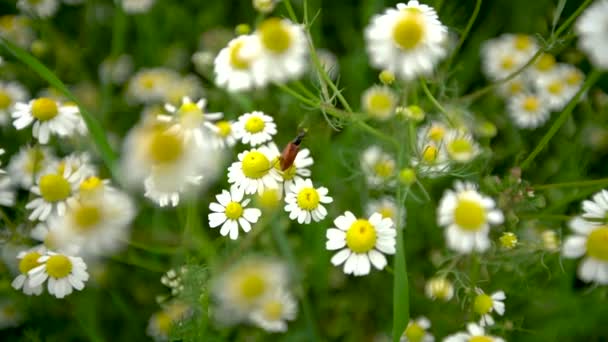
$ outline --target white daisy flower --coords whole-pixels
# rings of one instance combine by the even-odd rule
[[[17,103],[12,114],[14,120],[13,125],[19,130],[23,129],[33,123],[33,136],[42,144],[48,143],[50,136],[55,135],[62,137],[71,136],[75,130],[78,120],[78,112],[73,106],[61,106],[57,101],[45,97],[32,100],[28,103]]]
[[[10,120],[10,116],[13,111],[16,104],[17,103],[26,101],[29,96],[28,92],[22,85],[17,82],[6,82],[0,81],[0,126],[5,126]]]
[[[19,46],[23,48],[29,49],[32,42],[37,36],[31,26],[31,19],[23,15],[4,15],[0,17],[0,36],[15,42]]]
[[[575,30],[579,37],[579,47],[586,53],[593,64],[598,67],[604,69],[608,69],[608,29],[605,24],[608,19],[608,0],[598,0],[588,7],[577,20],[575,26]]]
[[[287,321],[291,321],[295,320],[297,313],[297,302],[291,294],[284,290],[279,288],[268,295],[258,304],[258,308],[254,309],[250,315],[250,320],[255,324],[269,332],[283,332],[287,331]]]
[[[481,316],[480,324],[482,327],[486,326],[490,326],[494,324],[494,320],[490,314],[494,312],[501,316],[505,313],[505,306],[504,301],[506,298],[504,291],[498,291],[490,295],[485,294],[480,288],[476,288],[475,291],[477,294],[474,299],[473,305],[473,309],[475,313]]]
[[[444,277],[438,276],[440,277],[434,277],[428,280],[425,285],[425,293],[427,297],[433,300],[438,299],[445,301],[449,301],[453,297],[454,293],[454,288],[452,282]]]
[[[376,200],[372,200],[368,202],[364,212],[369,216],[375,213],[380,213],[382,216],[382,218],[390,218],[400,228],[405,220],[406,213],[405,212],[405,207],[402,208],[401,217],[397,218],[397,216],[399,213],[399,209],[393,197],[386,196]]]
[[[512,74],[525,65],[538,50],[538,46],[534,38],[525,35],[504,34],[499,37],[485,42],[482,46],[481,50],[482,64],[482,68],[487,77],[493,80],[500,80],[505,78]]]
[[[180,323],[180,321],[188,317],[192,310],[185,304],[176,301],[171,303],[159,311],[153,314],[150,318],[146,330],[146,334],[151,337],[155,341],[168,341],[171,330],[175,325]]]
[[[350,212],[346,210],[345,214],[340,216],[333,221],[337,228],[329,228],[326,234],[327,238],[326,247],[329,250],[340,250],[331,258],[331,263],[336,266],[340,265],[344,263],[344,273],[359,276],[370,274],[370,263],[380,271],[388,264],[384,254],[395,254],[396,237],[397,233],[394,227],[393,221],[389,218],[382,218],[382,214],[376,213],[372,214],[369,219],[358,219]]]
[[[312,181],[310,179],[300,180],[295,181],[295,185],[291,191],[286,194],[285,201],[286,202],[285,211],[290,213],[288,217],[292,220],[297,220],[299,224],[309,224],[313,219],[316,223],[322,220],[327,216],[327,211],[322,204],[328,204],[333,202],[333,198],[328,196],[328,189],[324,187],[314,188]]]
[[[39,259],[44,251],[37,249],[31,249],[33,250],[19,252],[16,259],[19,259],[19,270],[20,274],[14,279],[11,285],[14,289],[23,291],[27,295],[40,295],[43,290],[42,285],[39,284],[35,286],[30,284],[31,276],[29,273],[30,270],[34,269],[40,265]]]
[[[236,144],[238,137],[234,128],[235,123],[231,121],[221,120],[214,123],[210,128],[213,133],[211,140],[214,147],[215,148],[221,149],[234,146]]]
[[[246,208],[250,201],[250,198],[244,199],[244,194],[242,190],[232,186],[231,191],[223,190],[221,194],[216,195],[217,203],[212,202],[209,207],[212,212],[208,215],[210,228],[215,228],[221,226],[220,233],[223,237],[229,235],[232,240],[237,240],[239,233],[239,225],[246,234],[252,229],[251,224],[255,224],[261,215],[261,210],[254,208]]]
[[[473,138],[470,134],[459,130],[450,130],[445,138],[444,144],[447,155],[450,160],[461,163],[466,163],[471,161],[477,157],[480,153],[480,148]]]
[[[508,103],[508,112],[517,127],[528,129],[534,129],[544,124],[550,118],[550,111],[544,98],[530,93],[528,94],[520,94],[510,99]]]
[[[252,67],[253,72],[258,79],[266,79],[271,82],[284,83],[290,80],[299,78],[305,71],[307,67],[308,53],[307,38],[302,25],[297,25],[286,19],[274,18],[270,18],[263,21],[253,34],[254,42],[251,46],[251,50],[260,50],[256,54],[260,56],[254,60]]]
[[[502,212],[495,208],[495,203],[492,198],[484,196],[477,191],[475,185],[471,183],[455,181],[455,191],[449,189],[445,191],[437,209],[438,221],[438,225],[446,227],[445,232],[446,243],[450,249],[460,253],[471,253],[472,251],[483,252],[490,247],[490,240],[488,236],[490,225],[497,225],[502,223],[504,219]]]
[[[272,163],[281,176],[283,180],[282,186],[286,194],[291,191],[292,191],[297,181],[311,176],[310,168],[314,163],[310,150],[306,148],[298,150],[296,156],[292,165],[285,170],[281,170],[281,164],[279,159],[282,154],[274,143],[271,143],[267,145],[275,157]]]
[[[98,169],[93,163],[91,159],[92,158],[90,154],[86,152],[82,152],[80,153],[73,153],[63,158],[58,162],[52,164],[51,169],[59,173],[63,173],[66,166],[69,166],[78,176],[81,180],[86,178],[91,177],[98,174]]]
[[[468,323],[466,332],[460,332],[446,337],[442,342],[477,342],[475,341],[484,342],[504,342],[504,339],[490,335],[487,335],[484,330],[484,328],[474,323]]]
[[[174,116],[158,116],[159,120],[172,123],[177,131],[182,131],[186,140],[193,139],[198,146],[202,146],[206,143],[209,132],[214,126],[210,121],[220,120],[223,116],[223,113],[205,113],[206,99],[201,99],[195,103],[188,97],[183,97],[181,107],[176,107],[170,104],[165,104],[165,109]]]
[[[1,174],[2,170],[0,170],[0,206],[12,207],[15,203],[15,193],[11,179],[3,174]]]
[[[527,78],[520,74],[510,80],[499,85],[497,89],[499,95],[505,99],[509,99],[515,96],[522,94],[530,93],[532,90]]]
[[[396,174],[396,162],[390,154],[386,153],[378,146],[371,146],[363,151],[360,162],[361,163],[361,167],[366,177],[368,185],[373,186],[377,186],[385,184],[390,184],[394,181],[393,179]]]
[[[551,72],[541,77],[535,79],[535,84],[540,96],[542,97],[550,110],[555,111],[561,111],[566,105],[576,94],[579,90],[583,80],[584,80],[584,75],[577,68],[564,64],[560,64]]]
[[[235,134],[242,143],[252,145],[250,146],[255,146],[263,144],[272,140],[272,136],[276,135],[277,131],[276,126],[272,117],[259,111],[252,111],[254,112],[244,114],[240,116],[234,126]]]
[[[434,342],[434,338],[432,334],[428,333],[427,331],[431,326],[431,322],[426,317],[422,316],[410,321],[401,338],[400,337],[400,342]]]
[[[552,54],[546,53],[541,53],[534,64],[529,68],[524,71],[527,78],[534,80],[543,77],[552,73],[556,68],[557,64],[555,58]]]
[[[99,69],[99,77],[102,83],[110,83],[120,85],[126,82],[133,71],[133,60],[131,56],[126,54],[124,54],[114,58],[108,57],[100,64]]]
[[[41,18],[48,18],[54,16],[58,9],[60,4],[58,0],[19,0],[17,3],[17,8],[24,12],[33,14]]]
[[[238,161],[233,163],[228,169],[228,182],[234,186],[244,191],[245,194],[261,193],[268,188],[278,188],[281,180],[281,176],[272,164],[275,158],[270,148],[266,146],[262,146],[255,149],[242,152],[238,154]]]
[[[230,41],[227,46],[220,51],[214,61],[215,84],[219,87],[225,88],[230,92],[248,90],[257,87],[262,87],[268,83],[267,75],[262,74],[254,75],[252,67],[257,58],[259,58],[259,49],[252,48],[256,43],[257,38],[252,35],[241,35]]]
[[[57,159],[47,147],[39,146],[25,146],[20,149],[18,153],[12,156],[7,169],[11,181],[25,189],[29,189],[40,174],[40,172],[47,169],[52,165],[56,163]]]
[[[168,88],[173,85],[179,76],[174,70],[163,68],[140,69],[135,75],[133,75],[128,84],[127,93],[129,100],[146,104],[163,101]]]
[[[17,327],[23,320],[23,314],[20,309],[16,302],[12,300],[5,299],[0,302],[0,329],[3,329],[13,327]]]
[[[372,86],[363,93],[362,98],[362,107],[365,112],[371,115],[375,119],[384,121],[389,119],[395,114],[395,110],[398,100],[398,99],[390,87],[384,86]]]
[[[396,9],[392,8],[386,10],[384,14],[372,17],[371,23],[365,30],[365,35],[367,51],[373,66],[380,69],[387,70],[407,80],[412,80],[418,76],[430,74],[435,66],[446,54],[446,44],[448,35],[447,28],[439,21],[437,13],[434,9],[415,0],[411,0],[407,4],[399,3]]]
[[[121,0],[123,10],[129,14],[139,14],[147,12],[154,4],[156,0]]]
[[[65,215],[67,207],[75,204],[75,197],[76,191],[81,180],[80,176],[77,170],[74,172],[70,166],[65,166],[63,173],[51,172],[43,174],[37,181],[36,185],[29,190],[38,197],[26,204],[25,208],[32,211],[28,218],[32,221],[36,220],[45,221],[51,214],[55,214],[61,216]]]
[[[81,291],[84,287],[84,283],[89,279],[89,275],[86,270],[87,266],[81,258],[47,251],[47,253],[38,259],[39,266],[32,269],[28,272],[29,277],[30,286],[40,286],[48,279],[47,288],[50,294],[60,299],[72,293],[73,289]]]

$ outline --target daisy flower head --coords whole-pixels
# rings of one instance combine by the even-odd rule
[[[147,12],[154,4],[156,0],[121,0],[121,4],[124,11],[129,14],[139,14]]]
[[[5,300],[0,301],[0,329],[8,328],[13,327],[17,327],[23,320],[23,314],[20,310],[18,304],[14,301],[5,299]]]
[[[360,163],[361,163],[361,167],[366,177],[367,183],[371,186],[377,186],[392,183],[394,177],[396,173],[396,163],[393,157],[389,154],[385,152],[378,146],[370,146],[362,152]]]
[[[146,334],[151,337],[155,341],[168,341],[171,330],[175,325],[179,324],[179,321],[187,317],[191,311],[187,305],[179,302],[172,302],[161,310],[153,314],[150,318],[146,330]]]
[[[221,120],[214,123],[210,128],[213,133],[211,139],[212,143],[215,148],[221,149],[234,146],[236,144],[238,137],[234,128],[235,126],[235,122],[225,120]]]
[[[451,281],[444,277],[438,276],[440,277],[434,277],[428,280],[425,285],[425,293],[427,297],[433,300],[438,299],[445,301],[449,301],[453,297],[454,293],[454,289],[453,285]]]
[[[403,334],[400,339],[400,342],[434,342],[434,338],[432,334],[428,333],[427,330],[431,327],[431,323],[427,317],[421,316],[414,320],[410,320]]]
[[[0,36],[14,42],[19,46],[23,48],[29,48],[31,43],[35,38],[35,33],[31,25],[31,21],[28,17],[21,15],[4,15],[0,17]]]
[[[542,77],[535,79],[535,84],[540,96],[544,98],[548,108],[553,111],[561,111],[566,105],[576,94],[579,90],[583,80],[584,80],[584,75],[575,67],[565,64],[559,64],[553,71]]]
[[[448,34],[447,28],[439,21],[437,13],[434,9],[415,0],[411,0],[407,4],[399,3],[396,8],[387,9],[384,14],[374,16],[365,31],[366,47],[372,66],[380,69],[387,70],[406,80],[412,80],[418,76],[430,74],[435,66],[446,54],[446,45]]]
[[[486,334],[484,328],[474,323],[467,323],[467,332],[460,332],[446,337],[443,341],[444,342],[505,342],[502,338]]]
[[[15,203],[15,192],[13,188],[13,185],[10,178],[3,174],[3,170],[0,169],[0,206],[4,206],[9,207],[13,206]]]
[[[480,153],[480,148],[473,138],[470,134],[460,130],[450,130],[445,138],[444,145],[449,159],[455,162],[462,163],[466,163],[471,161],[477,157]]]
[[[504,291],[498,291],[490,295],[485,294],[480,288],[475,288],[476,295],[473,302],[473,311],[477,314],[481,316],[480,324],[483,328],[483,326],[490,326],[494,324],[494,320],[490,314],[495,311],[499,315],[503,315],[505,311],[505,306],[504,301],[506,298]]]
[[[496,209],[494,200],[478,192],[475,185],[471,183],[456,181],[454,186],[455,190],[449,189],[445,191],[437,209],[438,221],[439,225],[445,227],[445,236],[448,247],[453,250],[460,253],[483,252],[490,247],[490,240],[488,236],[490,225],[498,225],[502,223],[504,219],[502,212],[498,209]]]
[[[575,26],[575,30],[579,37],[579,47],[586,53],[593,64],[599,68],[608,69],[608,29],[605,24],[608,19],[608,0],[598,0],[588,7],[577,20]]]
[[[550,118],[550,111],[545,99],[538,95],[530,93],[526,94],[521,94],[511,98],[508,103],[508,112],[517,127],[528,129],[534,129],[544,124]]]
[[[256,58],[252,65],[252,69],[257,78],[262,79],[266,79],[271,82],[282,83],[299,78],[305,71],[307,67],[308,53],[308,41],[302,25],[294,24],[289,19],[273,18],[268,18],[261,23],[253,34],[254,40],[251,49],[257,51],[258,58]]]
[[[126,82],[133,71],[133,60],[131,56],[126,54],[124,54],[117,57],[109,57],[104,60],[100,65],[99,70],[99,77],[102,83],[110,83],[120,85]]]
[[[369,216],[376,212],[381,214],[383,218],[389,218],[399,226],[404,222],[405,216],[405,208],[400,208],[403,210],[398,220],[399,209],[393,197],[387,196],[377,200],[373,200],[368,203],[366,207],[366,214]]]
[[[165,109],[174,116],[159,116],[162,121],[170,122],[175,125],[175,130],[183,132],[185,140],[193,139],[198,146],[202,146],[206,143],[207,137],[213,125],[210,121],[220,120],[223,116],[223,113],[205,113],[206,99],[201,99],[196,102],[194,102],[187,96],[182,99],[182,103],[178,108],[170,104],[165,104]]]
[[[17,5],[18,9],[22,11],[27,13],[32,14],[41,18],[49,18],[55,15],[58,9],[60,4],[58,0],[18,0]]]
[[[281,180],[281,176],[272,163],[276,157],[268,146],[262,146],[260,147],[245,151],[238,154],[238,161],[234,162],[228,169],[228,182],[239,189],[243,190],[245,194],[262,193],[268,188],[278,188]]]
[[[48,143],[51,135],[56,135],[63,137],[72,135],[76,128],[78,120],[78,110],[71,106],[63,106],[56,101],[47,97],[42,97],[31,100],[27,103],[17,103],[12,114],[14,120],[13,125],[19,130],[23,129],[29,126],[33,123],[33,136],[42,144]]]
[[[162,68],[150,68],[148,69],[142,69],[132,76],[127,87],[127,95],[129,100],[139,103],[148,104],[163,101],[168,88],[170,87],[179,76],[176,72],[170,69]]]
[[[547,53],[541,53],[537,60],[531,68],[526,71],[529,77],[533,79],[546,75],[554,71],[557,65],[555,57],[551,54]]]
[[[40,295],[44,289],[41,284],[34,286],[30,284],[31,276],[29,272],[40,265],[39,259],[45,251],[38,249],[32,249],[28,251],[22,251],[18,253],[17,258],[19,261],[18,270],[19,268],[19,275],[15,278],[11,284],[12,287],[17,290],[22,290],[25,295]]]
[[[259,12],[262,13],[267,14],[273,11],[278,1],[279,0],[252,0],[252,4],[254,8],[255,9]]]
[[[240,116],[234,126],[235,132],[236,135],[241,142],[245,144],[249,144],[252,146],[257,146],[272,140],[272,136],[276,135],[277,132],[276,125],[272,116],[267,115],[259,111],[252,111],[254,112],[244,114]]]
[[[9,162],[7,170],[11,181],[26,189],[30,188],[41,172],[47,169],[52,165],[57,164],[57,159],[47,147],[37,146],[25,146],[20,149],[18,153],[13,156]]]
[[[89,277],[87,270],[87,265],[81,258],[48,251],[36,261],[40,264],[28,272],[30,284],[30,286],[41,286],[44,282],[48,280],[47,288],[50,294],[60,299],[72,293],[74,289],[81,291]]]
[[[398,101],[397,97],[391,89],[390,87],[384,86],[372,86],[363,93],[362,98],[362,107],[365,112],[370,114],[375,119],[384,121],[390,119],[395,113],[395,109]]]
[[[537,43],[532,37],[525,35],[503,34],[502,36],[488,41],[483,44],[481,49],[482,63],[482,68],[484,72],[490,79],[497,80],[504,79],[515,72],[528,62],[531,57],[537,52]]]
[[[310,150],[305,148],[298,151],[292,165],[284,170],[281,170],[281,160],[279,159],[282,154],[274,142],[267,145],[275,157],[272,162],[275,168],[282,178],[282,186],[286,194],[292,191],[297,181],[311,176],[310,168],[314,163]]]
[[[26,101],[29,95],[26,89],[22,85],[17,82],[6,82],[0,81],[0,126],[6,125],[10,120],[10,116],[13,111],[16,104],[17,103]]]
[[[81,179],[78,170],[74,170],[67,164],[61,173],[53,171],[43,173],[34,186],[30,190],[34,195],[39,196],[26,204],[25,208],[33,211],[29,215],[28,219],[32,221],[36,220],[45,221],[52,214],[60,216],[64,216],[68,206],[72,206],[75,202],[75,198]]]
[[[297,314],[297,302],[293,296],[283,289],[280,288],[273,291],[267,296],[262,299],[257,308],[252,311],[250,315],[250,320],[258,326],[269,332],[283,332],[287,331],[287,321],[291,321],[295,319]]]
[[[297,220],[299,224],[308,224],[312,221],[318,222],[324,219],[327,215],[327,211],[323,205],[324,204],[328,204],[333,202],[333,197],[327,196],[328,192],[328,189],[324,187],[315,188],[311,180],[309,179],[298,179],[290,192],[287,193],[285,199],[285,211],[289,213],[289,218],[293,220]]]
[[[251,225],[256,223],[261,215],[261,210],[254,208],[246,208],[250,201],[249,197],[245,200],[243,190],[233,186],[229,191],[223,190],[221,194],[216,195],[217,202],[212,202],[209,207],[212,212],[208,216],[210,228],[215,228],[221,226],[220,233],[223,236],[230,236],[230,239],[235,240],[239,237],[239,225],[246,234],[252,229]]]
[[[260,73],[253,74],[253,65],[259,57],[259,50],[253,47],[256,43],[256,38],[252,35],[241,35],[231,40],[226,47],[220,51],[214,61],[215,84],[219,87],[224,88],[230,92],[235,92],[249,90],[255,87],[264,87],[268,82],[267,75]]]
[[[359,219],[350,212],[346,210],[345,214],[340,216],[334,220],[334,225],[338,228],[329,228],[326,233],[327,240],[326,247],[329,250],[340,250],[331,258],[331,263],[336,266],[344,264],[343,270],[345,274],[352,274],[356,276],[362,276],[370,273],[370,263],[380,271],[388,264],[384,254],[395,254],[396,237],[397,233],[394,227],[393,221],[389,218],[383,218],[380,213],[375,213],[371,215],[369,219]]]

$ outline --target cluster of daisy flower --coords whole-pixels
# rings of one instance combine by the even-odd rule
[[[499,87],[499,93],[507,102],[507,110],[516,127],[532,129],[542,126],[549,118],[551,112],[561,111],[580,89],[584,80],[584,74],[577,68],[569,64],[557,62],[555,56],[548,53],[542,53],[532,65],[516,76]],[[482,61],[483,71],[491,80],[498,81],[510,76],[526,65],[540,49],[538,43],[534,37],[521,34],[504,34],[499,37],[485,42],[482,48]]]

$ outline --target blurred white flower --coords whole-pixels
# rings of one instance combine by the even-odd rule
[[[434,336],[426,331],[431,327],[431,322],[426,317],[422,316],[417,318],[410,321],[399,342],[434,342]]]
[[[493,342],[504,342],[504,339],[490,335],[487,335],[484,330],[484,328],[474,323],[467,323],[467,332],[460,332],[446,337],[442,342],[470,342],[474,341]]]
[[[367,181],[368,185],[373,186],[385,185],[388,184],[393,183],[396,172],[396,163],[392,156],[385,152],[378,146],[370,146],[364,150],[361,156],[360,164]]]
[[[394,116],[398,99],[390,87],[384,86],[372,86],[363,93],[361,101],[362,101],[362,108],[364,112],[370,114],[372,118],[383,121],[387,120]]]
[[[256,38],[252,35],[241,35],[230,41],[227,46],[220,51],[214,61],[215,82],[218,87],[224,88],[230,92],[249,90],[255,87],[262,87],[268,83],[268,77],[262,73],[258,73],[258,75],[254,75],[253,70],[253,64],[259,56],[259,51],[250,47],[255,44]]]
[[[20,149],[18,153],[12,156],[8,166],[8,173],[11,181],[25,189],[29,189],[37,179],[41,171],[46,170],[58,161],[49,148],[42,146],[25,146]]]
[[[28,100],[29,95],[26,89],[19,83],[15,81],[10,82],[6,82],[0,81],[0,126],[5,126],[10,120],[11,114],[14,110],[15,105],[20,102],[24,102]]]
[[[280,288],[273,291],[262,299],[258,306],[258,308],[253,310],[250,315],[250,320],[257,325],[269,332],[283,332],[287,331],[287,321],[295,320],[297,313],[297,302],[291,294]]]
[[[154,4],[156,0],[121,0],[123,9],[126,13],[131,14],[138,14],[147,12]]]
[[[33,14],[41,18],[48,18],[54,16],[58,9],[60,4],[58,0],[18,0],[17,5],[18,9],[29,14]]]
[[[597,67],[603,69],[608,69],[608,30],[606,23],[608,20],[608,0],[598,0],[588,7],[577,20],[575,26],[575,30],[579,37],[579,47],[586,53],[593,64]]]
[[[537,95],[530,93],[526,94],[522,94],[512,97],[508,102],[508,112],[517,127],[528,129],[534,129],[543,125],[550,118],[550,111],[545,99]]]

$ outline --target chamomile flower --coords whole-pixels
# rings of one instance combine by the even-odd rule
[[[521,94],[511,98],[508,103],[508,112],[517,127],[528,129],[534,129],[544,124],[549,119],[550,115],[549,108],[543,98],[537,95],[529,93],[530,94]]]
[[[484,73],[490,78],[494,80],[498,80],[503,79],[514,73],[529,61],[532,56],[536,53],[537,49],[536,41],[531,36],[524,35],[505,34],[497,38],[488,41],[484,43],[481,50],[482,58],[482,65]]]
[[[470,253],[474,251],[482,252],[486,250],[490,247],[490,240],[488,236],[490,225],[497,225],[502,223],[504,219],[502,212],[498,209],[496,209],[494,200],[488,197],[484,196],[476,190],[476,186],[470,183],[455,181],[455,190],[446,190],[441,200],[437,211],[438,219],[438,224],[445,227],[445,236],[448,247],[453,250],[460,253]]]
[[[281,177],[272,163],[276,156],[273,154],[271,149],[266,146],[262,146],[258,148],[245,151],[238,154],[238,161],[233,163],[228,169],[228,182],[239,189],[243,190],[245,194],[261,193],[268,188],[278,188]]]
[[[395,254],[396,237],[397,233],[394,227],[393,221],[389,218],[382,218],[381,213],[375,213],[371,215],[369,219],[358,219],[350,212],[346,210],[345,214],[340,216],[333,221],[337,228],[329,228],[326,233],[327,240],[326,247],[329,250],[340,250],[331,258],[331,263],[336,266],[340,265],[344,263],[344,274],[352,274],[356,276],[362,276],[370,273],[370,263],[380,271],[388,264],[384,254]]]
[[[5,299],[0,302],[0,329],[8,328],[12,327],[16,327],[22,322],[23,318],[23,314],[15,301]]]
[[[531,92],[531,87],[527,79],[522,75],[518,75],[512,79],[499,85],[497,89],[500,96],[506,99],[510,99],[510,98],[518,95],[527,93]]]
[[[376,200],[369,201],[366,207],[366,214],[369,216],[376,212],[381,214],[383,218],[389,218],[399,226],[401,225],[405,217],[405,208],[402,208],[402,211],[400,219],[397,218],[399,211],[399,209],[393,197],[387,197],[389,196]]]
[[[261,23],[253,34],[254,39],[251,49],[255,51],[258,56],[254,61],[252,65],[252,69],[257,78],[266,79],[271,82],[284,83],[290,80],[299,78],[303,74],[307,67],[308,53],[308,41],[302,25],[294,24],[289,19],[274,18],[270,18],[265,20]]]
[[[202,146],[207,142],[207,138],[213,124],[209,122],[223,118],[223,113],[205,113],[206,99],[201,99],[195,103],[188,97],[183,97],[181,106],[177,107],[166,103],[165,109],[174,116],[162,116],[158,117],[163,121],[169,122],[175,125],[175,130],[182,132],[186,141],[193,139],[198,146]]]
[[[129,14],[139,14],[147,12],[154,4],[156,0],[121,0],[123,10]]]
[[[217,86],[227,89],[230,92],[236,92],[264,86],[268,81],[267,77],[261,73],[254,75],[252,66],[259,56],[259,49],[252,48],[251,46],[256,44],[254,35],[241,35],[230,41],[227,46],[220,51],[214,61],[215,82]]]
[[[504,339],[490,335],[487,335],[484,330],[484,328],[474,323],[468,323],[466,332],[460,332],[446,337],[443,342],[491,342],[504,342]]]
[[[549,74],[554,71],[557,65],[556,61],[554,56],[548,53],[542,53],[532,67],[526,70],[528,77],[532,79],[536,79],[544,76]]]
[[[4,206],[9,207],[13,206],[15,202],[15,194],[12,183],[10,178],[3,174],[0,168],[0,206]]]
[[[48,18],[54,16],[58,9],[60,4],[58,0],[19,0],[17,3],[17,7],[24,12],[33,14],[41,18]]]
[[[449,301],[453,297],[454,293],[454,288],[452,282],[444,277],[438,276],[440,277],[434,277],[428,280],[425,285],[425,293],[427,297],[433,300],[438,299],[445,301]]]
[[[242,143],[251,145],[252,146],[257,146],[267,142],[271,141],[273,136],[277,133],[276,125],[273,118],[270,116],[258,111],[252,111],[254,112],[242,114],[234,125],[235,133]]]
[[[278,148],[273,142],[267,145],[275,157],[272,163],[281,176],[283,181],[282,186],[286,194],[292,191],[297,181],[311,176],[310,168],[314,163],[310,150],[306,148],[299,150],[291,166],[285,170],[281,170],[281,164],[278,158],[282,155]]]
[[[410,321],[401,338],[400,337],[400,342],[434,342],[434,338],[432,334],[428,333],[427,331],[431,326],[431,322],[426,317],[422,316]]]
[[[18,153],[13,156],[9,162],[7,170],[11,181],[26,189],[30,188],[41,172],[56,163],[57,159],[47,147],[35,146],[27,146],[20,149]]]
[[[122,84],[126,82],[133,71],[133,61],[130,55],[123,54],[115,58],[108,57],[100,64],[99,69],[99,77],[102,83],[110,83],[118,85]]]
[[[371,146],[363,151],[360,162],[361,163],[361,167],[366,177],[367,183],[371,186],[377,186],[389,183],[390,184],[396,173],[396,163],[393,157],[377,146]]]
[[[74,107],[68,106],[63,106],[54,100],[45,97],[32,100],[28,103],[17,103],[12,114],[14,120],[13,125],[19,130],[26,128],[33,123],[33,136],[42,144],[48,143],[50,136],[55,135],[62,137],[70,136],[75,131],[78,118],[77,111]]]
[[[78,178],[83,179],[93,176],[98,174],[98,169],[92,162],[90,153],[85,152],[80,153],[73,153],[63,158],[59,161],[51,165],[50,169],[55,171],[58,173],[63,173],[67,165],[77,174]]]
[[[33,250],[19,252],[16,259],[19,259],[19,270],[20,274],[15,278],[11,284],[12,287],[17,290],[22,290],[27,295],[40,295],[43,290],[42,285],[38,284],[34,286],[30,284],[31,278],[30,271],[34,269],[40,265],[39,259],[44,251],[37,249],[31,249]]]
[[[0,81],[0,126],[6,125],[10,120],[10,116],[15,107],[16,103],[23,102],[28,98],[28,92],[22,85],[17,82],[6,82]]]
[[[170,87],[179,76],[175,71],[163,68],[152,68],[150,69],[142,69],[132,76],[128,84],[127,93],[129,99],[136,102],[147,104],[162,101],[164,100],[168,87]]]
[[[269,332],[283,332],[287,331],[287,321],[291,321],[295,319],[297,314],[297,303],[295,299],[291,294],[284,290],[279,288],[264,298],[258,306],[250,315],[250,320],[255,324]]]
[[[261,13],[267,14],[273,11],[278,1],[276,0],[252,0],[252,4],[255,9]]]
[[[45,221],[51,214],[55,214],[59,216],[65,215],[67,208],[75,203],[74,197],[81,179],[77,170],[72,170],[71,166],[66,166],[61,174],[54,171],[43,174],[37,181],[36,185],[29,190],[38,197],[26,204],[25,208],[33,211],[29,215],[28,219],[33,221],[36,220]]]
[[[285,201],[286,202],[285,211],[290,213],[288,217],[292,220],[296,220],[301,224],[309,224],[313,219],[316,223],[322,220],[327,216],[327,211],[323,205],[333,202],[333,198],[328,196],[328,189],[324,187],[315,188],[311,180],[309,179],[297,179],[291,191],[286,194]]]
[[[179,321],[187,317],[191,311],[187,305],[179,302],[172,302],[161,310],[155,313],[151,316],[146,329],[146,333],[155,341],[168,341],[171,330]]]
[[[459,130],[452,130],[446,135],[444,144],[447,155],[450,160],[461,163],[466,163],[471,161],[479,155],[480,149],[478,145],[470,134]]]
[[[229,235],[232,240],[236,240],[239,235],[239,225],[246,234],[252,229],[251,224],[255,224],[261,215],[261,210],[254,208],[246,208],[250,201],[250,198],[244,199],[244,192],[238,188],[234,187],[229,191],[223,190],[221,194],[216,195],[217,202],[212,202],[209,207],[212,212],[208,215],[210,228],[215,228],[221,226],[220,233],[223,237]]]
[[[590,5],[577,20],[575,26],[575,30],[579,37],[579,47],[586,53],[593,64],[602,69],[608,69],[608,29],[605,24],[608,19],[608,0],[599,0]]]
[[[23,48],[29,48],[30,45],[35,38],[35,34],[31,26],[30,18],[20,15],[4,15],[0,17],[0,36],[15,42],[19,46]]]
[[[561,64],[551,72],[541,77],[537,78],[535,84],[539,92],[540,96],[544,98],[548,108],[553,111],[561,111],[565,106],[574,96],[578,91],[584,79],[583,74],[576,68],[565,64]]]
[[[221,120],[214,123],[210,128],[213,133],[211,139],[214,148],[225,148],[234,146],[236,144],[238,137],[234,128],[235,122],[225,120]]]
[[[87,272],[87,266],[81,258],[47,251],[45,255],[42,256],[36,261],[41,264],[28,271],[30,286],[41,286],[44,282],[48,280],[47,288],[50,294],[60,299],[72,293],[73,289],[82,290],[86,281],[90,278]]]
[[[380,120],[387,120],[394,115],[398,99],[390,87],[382,86],[373,86],[365,91],[362,96],[362,107],[365,112],[370,114],[374,118]]]
[[[490,314],[495,311],[499,315],[503,315],[505,311],[505,306],[504,301],[506,298],[504,291],[498,291],[490,295],[485,294],[480,288],[475,288],[476,295],[473,302],[473,311],[477,314],[481,316],[480,324],[483,328],[483,326],[490,326],[494,324],[494,320]]]
[[[411,0],[407,4],[399,3],[396,8],[387,9],[384,14],[374,16],[365,31],[367,50],[372,65],[377,68],[389,71],[407,80],[412,80],[417,76],[430,74],[437,63],[446,55],[447,29],[439,20],[436,11],[432,8],[417,1]]]

